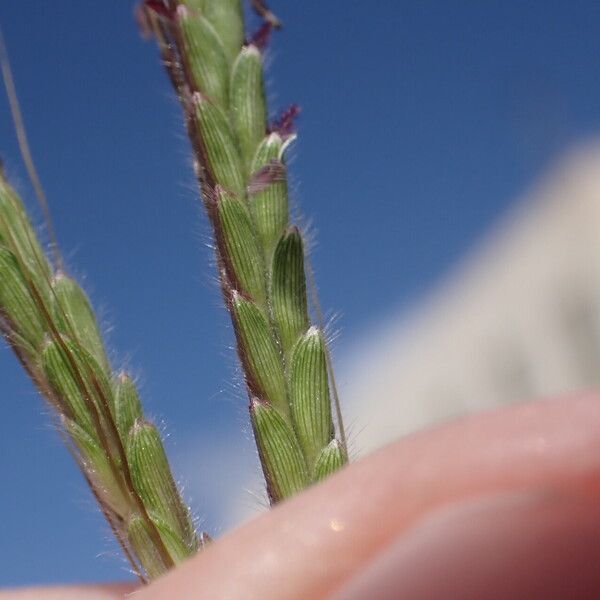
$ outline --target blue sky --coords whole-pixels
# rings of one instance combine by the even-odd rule
[[[271,1],[286,27],[274,36],[269,53],[269,94],[274,112],[296,101],[303,109],[292,164],[295,198],[305,219],[314,224],[318,242],[312,257],[324,308],[340,315],[341,336],[336,345],[338,355],[377,316],[413,303],[445,272],[557,155],[571,144],[596,134],[600,126],[600,6],[594,1],[467,2],[331,0],[327,3]],[[210,452],[211,440],[228,440],[249,461],[255,461],[247,433],[243,392],[231,381],[235,371],[231,332],[214,282],[207,226],[195,193],[189,150],[177,106],[152,45],[137,34],[129,1],[43,3],[26,0],[0,4],[0,15],[36,163],[49,197],[60,242],[72,272],[81,277],[105,320],[115,364],[127,364],[141,378],[146,411],[165,427],[169,452],[189,475],[197,459],[199,472],[228,469],[223,457]],[[7,349],[0,349],[2,419],[0,433],[0,513],[3,517],[0,551],[0,585],[109,579],[128,575],[104,524],[35,392]],[[34,214],[39,216],[19,155],[6,101],[0,97],[0,150],[7,172]],[[194,508],[209,532],[225,528],[215,499],[203,504],[201,486],[194,485]]]

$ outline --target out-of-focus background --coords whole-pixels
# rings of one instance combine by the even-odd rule
[[[333,349],[354,453],[357,457],[400,435],[465,412],[600,384],[600,141],[600,4],[591,1],[467,2],[341,1],[293,3],[271,0],[286,27],[273,38],[269,53],[269,95],[274,113],[295,101],[303,107],[292,167],[294,195],[317,240],[312,256],[323,304],[332,316]],[[81,277],[103,317],[115,365],[127,364],[142,382],[145,408],[164,428],[170,458],[202,526],[216,536],[264,507],[257,462],[247,423],[244,391],[239,387],[231,332],[214,279],[207,226],[197,199],[180,114],[152,44],[138,36],[129,2],[24,1],[0,4],[0,14],[36,162],[50,200],[58,234],[72,272]],[[66,581],[89,581],[128,577],[127,569],[83,481],[51,425],[42,403],[8,349],[1,347],[0,360],[0,585]],[[7,103],[0,97],[0,151],[8,173],[39,223],[39,213],[18,152]]]

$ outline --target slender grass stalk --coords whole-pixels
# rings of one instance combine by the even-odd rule
[[[57,423],[132,567],[142,581],[154,578],[197,551],[205,538],[197,538],[189,510],[182,500],[173,479],[158,431],[144,417],[135,384],[129,375],[112,371],[93,310],[85,293],[75,280],[51,265],[44,254],[19,197],[0,173],[0,331],[40,391],[53,408]]]
[[[304,246],[300,230],[289,222],[285,149],[293,139],[291,123],[294,107],[272,128],[267,124],[262,47],[271,28],[281,25],[261,0],[253,0],[253,5],[265,23],[252,39],[245,39],[241,0],[145,0],[140,13],[157,40],[169,77],[180,99],[196,161],[195,166],[206,210],[213,228],[222,292],[233,322],[239,356],[250,401],[250,415],[270,499],[274,504],[327,475],[347,463],[347,449],[338,405],[333,412],[330,389],[336,389],[321,322],[311,325],[307,295]]]

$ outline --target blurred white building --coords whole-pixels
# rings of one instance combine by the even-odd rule
[[[439,285],[435,293],[410,314],[392,315],[359,341],[343,362],[342,397],[356,451],[360,454],[415,429],[467,411],[600,385],[600,147],[589,147],[572,154],[538,184],[472,253]]]

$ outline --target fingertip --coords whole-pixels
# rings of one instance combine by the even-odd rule
[[[152,584],[140,594],[146,600],[163,598],[167,593],[177,593],[178,599],[195,598],[194,594],[199,588],[209,597],[291,600],[300,597],[326,597],[371,561],[380,552],[404,534],[414,523],[443,506],[480,496],[544,489],[571,489],[597,493],[600,488],[600,396],[595,393],[550,401],[543,401],[474,416],[408,437],[356,463],[215,542],[209,549]]]
[[[385,600],[404,598],[419,600],[442,598],[449,600],[505,600],[511,598],[526,598],[530,600],[546,600],[550,598],[600,598],[600,571],[596,565],[600,551],[600,516],[597,506],[597,497],[550,491],[532,491],[487,496],[448,506],[427,516],[379,554],[370,564],[334,595],[333,600],[360,600],[367,597]]]

